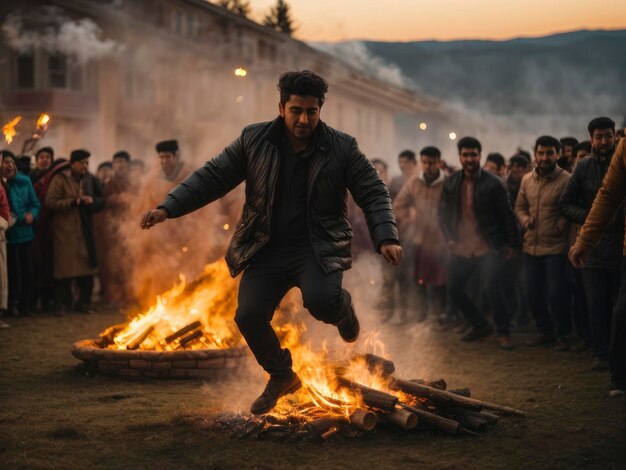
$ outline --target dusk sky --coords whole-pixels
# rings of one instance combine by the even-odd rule
[[[495,2],[488,0],[310,0],[288,0],[298,27],[295,37],[307,41],[336,41],[354,39],[368,39],[390,41],[470,39],[506,39],[522,36],[540,36],[552,33],[584,29],[626,29],[626,0],[608,0],[601,2],[592,2],[588,0],[536,0]],[[258,20],[274,4],[275,0],[250,0],[251,6]]]

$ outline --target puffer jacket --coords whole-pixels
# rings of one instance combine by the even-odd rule
[[[522,226],[530,219],[534,220],[534,227],[525,230],[523,252],[533,256],[559,255],[566,254],[570,243],[569,237],[571,225],[561,214],[559,203],[560,196],[568,182],[570,176],[568,172],[557,166],[549,175],[541,176],[536,169],[523,177],[515,206],[515,212]]]
[[[597,193],[601,186],[609,166],[611,158],[603,159],[593,154],[580,161],[577,164],[560,198],[561,214],[572,223],[582,226],[585,222]],[[624,236],[624,225],[625,221],[624,208],[622,203],[610,225],[598,243],[590,253],[588,259],[582,268],[589,269],[609,269],[616,270],[620,269],[622,248]]]
[[[399,243],[395,218],[387,188],[373,166],[359,149],[355,139],[320,122],[318,126],[318,144],[309,166],[307,188],[309,238],[317,260],[325,272],[352,267],[351,248],[352,230],[347,219],[346,198],[348,189],[365,214],[370,234],[378,251],[383,241]],[[244,128],[240,136],[218,155],[193,173],[171,191],[159,207],[165,209],[169,218],[183,216],[223,196],[242,182],[246,182],[246,196],[242,214],[227,251],[226,260],[233,278],[244,269],[252,258],[271,238],[272,209],[279,170],[281,133],[285,131],[283,121],[280,117],[273,121],[251,125]]]
[[[507,247],[518,249],[521,245],[515,217],[507,189],[501,179],[479,168],[474,176],[473,206],[479,230],[486,241],[495,252]],[[439,225],[444,236],[446,242],[457,241],[462,234],[458,234],[458,228],[461,217],[461,183],[464,176],[463,171],[460,170],[448,177],[444,185],[439,203],[438,214]]]
[[[16,219],[15,224],[10,227],[7,232],[7,242],[10,244],[17,244],[29,242],[34,239],[34,223],[38,218],[41,205],[37,197],[30,179],[30,178],[18,172],[13,179],[7,181],[7,193],[10,203],[11,210],[15,215]],[[30,212],[34,219],[33,223],[27,224],[24,219],[25,214]]]

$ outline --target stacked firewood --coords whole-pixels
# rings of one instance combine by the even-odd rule
[[[391,429],[398,428],[405,430],[434,429],[452,436],[480,434],[499,421],[500,414],[525,416],[525,411],[472,398],[469,389],[448,390],[445,380],[426,381],[417,379],[406,380],[393,376],[395,369],[393,362],[367,353],[364,358],[371,370],[383,375],[386,386],[393,394],[371,388],[353,381],[341,374],[341,370],[336,371],[335,387],[349,391],[361,405],[348,416],[342,416],[324,408],[309,403],[297,406],[287,415],[274,414],[258,417],[224,415],[215,419],[215,425],[222,430],[230,430],[234,437],[278,440],[319,439],[325,440],[338,434],[346,436],[358,435],[380,427]],[[337,399],[335,405],[342,404]],[[333,399],[325,398],[327,402]]]

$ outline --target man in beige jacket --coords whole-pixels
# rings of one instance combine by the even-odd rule
[[[542,136],[537,139],[534,150],[536,169],[523,177],[515,206],[515,212],[525,232],[523,243],[527,292],[529,307],[540,334],[526,344],[533,346],[538,346],[557,342],[556,350],[569,350],[567,336],[571,330],[571,322],[567,279],[566,272],[570,225],[561,215],[559,204],[560,196],[570,177],[569,173],[557,166],[557,161],[560,156],[560,141],[552,136]],[[554,321],[558,329],[555,336]]]

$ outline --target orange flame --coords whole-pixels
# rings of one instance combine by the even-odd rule
[[[48,114],[44,113],[42,113],[38,119],[36,126],[38,128],[40,128],[46,126],[50,120],[50,116]]]
[[[21,120],[22,118],[21,116],[17,116],[12,120],[3,126],[3,134],[8,145],[13,141],[13,139],[17,134],[15,127]]]

